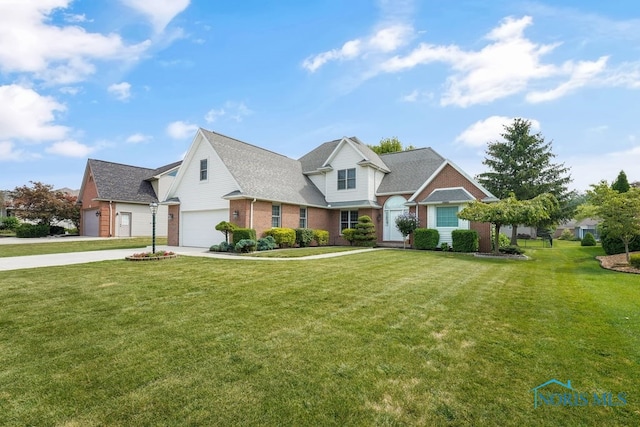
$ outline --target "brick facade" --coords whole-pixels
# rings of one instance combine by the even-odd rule
[[[179,234],[180,212],[180,205],[169,205],[168,208],[168,213],[169,217],[168,222],[168,246],[179,246]]]

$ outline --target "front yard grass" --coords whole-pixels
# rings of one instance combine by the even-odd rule
[[[640,300],[637,276],[604,271],[593,258],[602,249],[579,247],[579,243],[565,242],[550,249],[528,249],[529,261],[476,258],[458,254],[415,251],[376,251],[314,261],[264,262],[181,257],[158,264],[119,261],[6,272],[0,276],[0,425],[367,425],[504,425],[637,425],[640,414]],[[531,389],[553,378],[568,381],[580,393],[628,393],[626,406],[545,406],[534,409]]]
[[[7,244],[0,245],[0,257],[8,257],[34,255],[46,254],[80,252],[115,249],[142,248],[151,245],[151,237],[136,237],[134,238],[118,239],[116,238],[97,240],[64,241],[62,237],[59,242]],[[156,245],[166,245],[167,241],[166,237],[156,238]]]
[[[347,251],[367,249],[363,247],[343,246],[322,246],[318,247],[292,248],[254,252],[244,256],[274,258],[296,258],[330,253],[343,252]]]

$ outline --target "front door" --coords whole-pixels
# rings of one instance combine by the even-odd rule
[[[404,238],[396,226],[396,218],[403,213],[408,212],[408,208],[405,206],[406,200],[403,196],[393,196],[386,201],[384,205],[383,241],[402,241]]]
[[[131,235],[131,213],[129,212],[121,212],[119,215],[120,220],[119,229],[119,233],[118,235],[122,237],[130,237]]]

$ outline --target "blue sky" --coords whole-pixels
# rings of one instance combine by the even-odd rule
[[[487,141],[499,140],[503,125],[516,117],[528,118],[552,145],[558,161],[572,167],[573,187],[582,190],[602,179],[612,181],[623,168],[631,181],[640,180],[640,3],[633,1],[484,1],[324,0],[320,1],[96,0],[1,0],[0,9],[0,190],[39,181],[58,187],[80,188],[87,157],[153,168],[181,159],[199,126],[296,158],[323,142],[346,136],[356,136],[368,144],[376,144],[383,138],[397,136],[405,145],[430,146],[474,176],[486,169],[482,164]]]

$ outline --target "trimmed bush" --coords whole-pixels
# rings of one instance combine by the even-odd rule
[[[422,228],[417,228],[414,232],[414,242],[416,249],[425,250],[436,250],[439,240],[439,234],[438,230],[434,229]]]
[[[10,230],[15,231],[20,224],[20,221],[15,217],[2,217],[4,218],[0,218],[0,230]]]
[[[630,262],[629,260],[630,265],[636,268],[640,269],[640,254],[634,254],[630,255]]]
[[[508,245],[499,249],[499,252],[506,254],[515,255],[519,255],[523,254],[523,250],[520,247],[511,245]]]
[[[343,230],[342,231],[342,237],[351,244],[352,246],[355,238],[355,234],[356,230],[351,228],[347,228]]]
[[[234,245],[225,241],[224,241],[220,243],[221,244],[211,246],[209,250],[213,252],[233,252],[235,247],[234,246]]]
[[[212,252],[220,252],[220,250],[219,245],[212,245],[211,247],[210,245],[209,251]]]
[[[592,233],[588,232],[587,232],[581,241],[581,246],[596,246],[596,241]]]
[[[295,229],[296,240],[296,244],[300,247],[307,247],[311,243],[314,238],[314,232],[312,229],[304,228]]]
[[[376,245],[377,237],[375,227],[370,217],[366,215],[358,217],[358,222],[355,226],[354,243],[355,241],[356,246],[360,246],[371,247]]]
[[[257,244],[257,250],[260,251],[271,250],[275,249],[277,245],[276,244],[275,239],[271,236],[266,236],[266,237],[258,239]]]
[[[477,252],[479,247],[479,236],[476,230],[467,230],[459,229],[452,231],[452,248],[454,252]]]
[[[510,239],[506,234],[500,233],[499,236],[499,248],[503,248],[509,246],[510,246]],[[495,234],[493,230],[492,229],[491,236],[491,245],[493,251],[494,249],[494,240]]]
[[[573,240],[573,239],[575,236],[573,232],[569,229],[564,229],[558,238],[558,240]]]
[[[295,244],[296,240],[296,233],[294,229],[288,228],[275,227],[264,232],[265,237],[267,236],[271,236],[274,238],[277,245],[282,248],[287,247],[291,247]]]
[[[250,239],[241,239],[235,246],[235,248],[236,252],[243,253],[247,253],[255,251],[257,244],[256,240]]]
[[[233,231],[233,246],[235,247],[240,240],[241,240],[247,239],[256,241],[256,231],[255,229],[247,228],[238,228]]]
[[[446,242],[444,242],[440,245],[440,249],[443,251],[447,252],[451,250],[451,249],[448,243]]]
[[[228,239],[229,233],[233,233],[238,227],[238,226],[232,223],[226,221],[222,221],[216,225],[215,228],[218,231],[222,231],[225,235],[225,242],[228,242]]]
[[[26,223],[24,223],[17,227],[16,232],[16,237],[21,238],[26,238],[45,237],[49,235],[50,227],[47,225],[43,225],[41,224],[37,225]]]
[[[329,232],[325,230],[317,229],[318,230],[313,230],[313,233],[314,239],[318,245],[319,246],[324,246],[328,245],[329,241]]]
[[[65,228],[61,226],[50,226],[49,235],[61,235],[65,234]]]
[[[603,249],[607,255],[612,255],[616,254],[625,253],[625,249],[624,244],[620,238],[613,238],[608,235],[605,227],[602,227],[600,231],[600,241]],[[637,235],[629,244],[629,251],[632,252],[640,251],[640,235]]]

